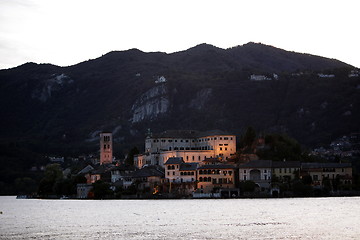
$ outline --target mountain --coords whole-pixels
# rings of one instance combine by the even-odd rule
[[[168,54],[160,52],[145,53],[137,49],[110,52],[98,58],[67,67],[61,67],[48,64],[27,63],[18,67],[0,71],[0,104],[2,112],[0,119],[0,144],[17,143],[42,153],[63,153],[72,154],[96,150],[98,144],[97,137],[100,131],[113,131],[118,153],[124,153],[134,145],[142,147],[146,131],[159,132],[169,129],[192,129],[197,130],[220,129],[240,135],[248,125],[262,132],[282,131],[297,139],[304,145],[312,146],[331,141],[335,137],[355,131],[359,131],[360,110],[360,78],[355,75],[349,78],[348,74],[354,67],[334,59],[292,52],[258,43],[249,43],[229,49],[223,49],[210,45],[202,44],[184,51]],[[268,80],[258,81],[249,79],[252,75],[259,79],[263,78]]]

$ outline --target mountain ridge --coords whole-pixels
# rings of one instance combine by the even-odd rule
[[[347,73],[355,67],[340,61],[311,55],[287,51],[267,45],[255,43],[249,43],[235,48],[222,49],[208,44],[200,44],[187,50],[173,53],[153,52],[147,53],[137,49],[110,52],[98,58],[66,67],[61,67],[50,64],[27,63],[14,68],[0,71],[0,97],[3,113],[0,117],[1,128],[0,141],[19,141],[36,142],[45,151],[55,151],[65,147],[71,149],[82,149],[89,145],[95,147],[97,143],[91,136],[100,131],[114,131],[120,149],[125,150],[132,145],[142,144],[145,133],[149,127],[156,133],[169,129],[193,129],[198,130],[221,129],[240,135],[247,126],[251,125],[262,131],[284,131],[307,145],[313,145],[350,131],[359,131],[356,123],[359,119],[359,101],[358,78],[348,78]],[[271,81],[250,81],[250,75],[266,75]],[[320,78],[316,73],[335,73],[336,78]],[[279,76],[279,80],[272,79],[275,72]],[[347,126],[337,126],[337,122],[342,122]],[[352,115],[342,115],[349,111]],[[163,76],[164,81],[157,81]]]

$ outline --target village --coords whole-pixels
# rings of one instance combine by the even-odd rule
[[[98,164],[87,166],[77,173],[78,176],[84,176],[84,181],[76,185],[76,196],[62,196],[66,197],[75,197],[79,199],[98,198],[144,199],[150,198],[227,198],[250,197],[285,197],[327,195],[335,196],[353,193],[351,187],[353,183],[353,173],[352,164],[348,162],[303,162],[286,159],[275,161],[259,158],[255,153],[243,154],[239,157],[236,152],[236,136],[219,130],[203,132],[188,130],[170,130],[157,134],[149,133],[145,140],[145,152],[134,155],[134,164],[130,165],[119,161],[114,161],[113,152],[113,141],[111,133],[100,133],[100,158]],[[256,149],[267,148],[264,139],[260,138],[256,140]]]

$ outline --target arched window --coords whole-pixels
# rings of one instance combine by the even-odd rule
[[[204,182],[207,182],[207,177],[204,177]]]
[[[172,165],[172,169],[175,169],[175,167],[176,166]]]
[[[211,182],[211,177],[208,177],[208,182]]]
[[[202,182],[203,180],[203,178],[201,176],[199,179],[199,182]]]
[[[168,170],[171,170],[171,165],[168,165]]]
[[[200,169],[199,174],[203,174],[203,171],[201,170]]]

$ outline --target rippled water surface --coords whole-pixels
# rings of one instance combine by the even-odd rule
[[[270,199],[189,200],[55,200],[15,199],[15,197],[0,197],[0,239],[163,239],[360,239],[360,197],[342,198]]]

